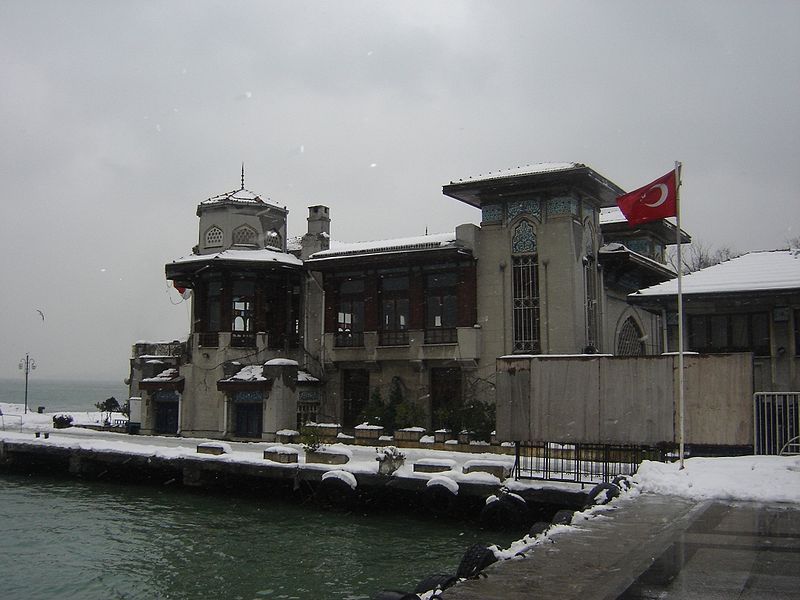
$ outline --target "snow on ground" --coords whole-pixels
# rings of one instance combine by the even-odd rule
[[[800,507],[800,456],[741,456],[743,457],[692,458],[685,460],[685,467],[682,471],[677,463],[644,462],[633,479],[640,492],[679,496],[697,500],[718,499],[722,500],[794,503]]]
[[[697,500],[716,499],[734,501],[782,502],[800,505],[800,457],[756,456],[714,458],[688,458],[682,471],[677,463],[644,462],[634,477],[632,494],[647,493],[679,496]],[[275,442],[225,442],[230,451],[218,456],[197,453],[197,446],[209,439],[135,435],[96,431],[79,427],[53,429],[53,413],[24,413],[21,405],[0,403],[0,439],[55,445],[73,448],[124,452],[169,458],[187,456],[204,460],[264,464],[263,450],[275,447]],[[464,465],[489,462],[513,468],[514,456],[479,452],[476,446],[476,452],[446,451],[422,448],[402,448],[407,460],[394,475],[428,480],[445,477],[457,482],[476,482],[506,486],[512,491],[545,487],[572,490],[583,489],[579,484],[553,482],[501,480],[492,474],[480,472],[463,473]],[[376,447],[339,444],[324,445],[328,450],[349,455],[350,461],[336,468],[355,474],[377,472]],[[70,412],[75,424],[100,425],[105,414],[97,412]],[[449,466],[449,470],[435,474],[413,472],[413,464],[417,462]],[[331,470],[331,465],[305,462],[305,453],[299,444],[285,445],[298,451],[300,464],[306,467],[326,471]],[[49,433],[49,439],[33,437],[36,431]],[[122,416],[112,414],[111,421]],[[286,468],[296,468],[290,465],[281,465]]]

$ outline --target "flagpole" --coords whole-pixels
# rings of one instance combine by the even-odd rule
[[[675,169],[676,185],[675,189],[676,197],[676,235],[678,272],[677,276],[678,330],[678,368],[679,404],[678,408],[679,416],[679,469],[684,469],[685,430],[684,377],[684,328],[682,286],[682,272],[683,268],[681,248],[682,243],[681,232],[680,190],[681,182],[681,162],[675,161]]]

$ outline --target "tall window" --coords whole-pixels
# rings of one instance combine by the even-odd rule
[[[220,331],[220,300],[222,288],[222,279],[218,276],[214,276],[207,280],[204,308],[202,319],[205,325],[205,332],[216,332]]]
[[[645,354],[645,345],[643,340],[644,336],[640,328],[636,322],[632,317],[628,317],[624,322],[618,333],[616,354],[622,356],[641,356]]]
[[[744,313],[742,314],[698,315],[689,317],[689,346],[692,351],[714,353],[727,352],[746,352],[751,351],[758,356],[770,356],[770,348],[769,313]]]
[[[255,284],[251,281],[235,281],[233,285],[232,296],[232,330],[231,345],[238,347],[250,347],[255,346],[254,325],[253,320]]]
[[[425,343],[455,343],[457,339],[456,327],[458,315],[458,308],[456,290],[458,276],[454,273],[431,273],[426,276],[425,301],[426,312],[425,317]]]
[[[381,306],[382,310],[380,340],[380,345],[403,345],[408,344],[409,300],[408,296],[409,290],[409,276],[387,276],[382,278],[381,285]]]
[[[512,352],[517,353],[540,353],[539,319],[538,268],[536,250],[536,238],[532,227],[527,221],[521,221],[515,229],[512,241],[512,252],[517,255],[512,258],[513,343]]]
[[[335,341],[337,347],[346,347],[363,346],[364,310],[364,302],[363,298],[365,287],[363,280],[348,280],[341,283],[339,290],[339,300],[337,312],[337,325]]]
[[[800,356],[800,309],[796,309],[794,312],[794,330],[795,352],[795,356]]]
[[[585,308],[586,318],[586,335],[587,349],[598,350],[597,331],[598,296],[597,294],[597,275],[595,258],[591,255],[587,255],[584,259]]]

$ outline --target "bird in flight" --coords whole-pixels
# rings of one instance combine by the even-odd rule
[[[41,317],[44,322],[45,320],[45,316],[41,309],[36,309],[38,313]]]

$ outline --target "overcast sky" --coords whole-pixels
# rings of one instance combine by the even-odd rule
[[[197,240],[196,203],[239,186],[240,164],[246,163],[246,187],[289,209],[289,234],[303,234],[308,205],[329,205],[334,239],[356,241],[451,231],[462,222],[479,222],[479,212],[441,195],[441,186],[455,179],[541,161],[584,162],[625,189],[634,189],[669,171],[676,159],[683,162],[683,228],[706,243],[742,251],[778,248],[800,235],[800,203],[795,185],[800,159],[800,3],[795,1],[542,2],[335,2],[267,1],[105,2],[5,0],[0,4],[0,114],[2,335],[0,377],[20,377],[17,361],[29,351],[39,362],[35,377],[121,379],[127,375],[130,345],[138,339],[175,339],[188,333],[188,306],[165,284],[164,263],[189,253]]]

